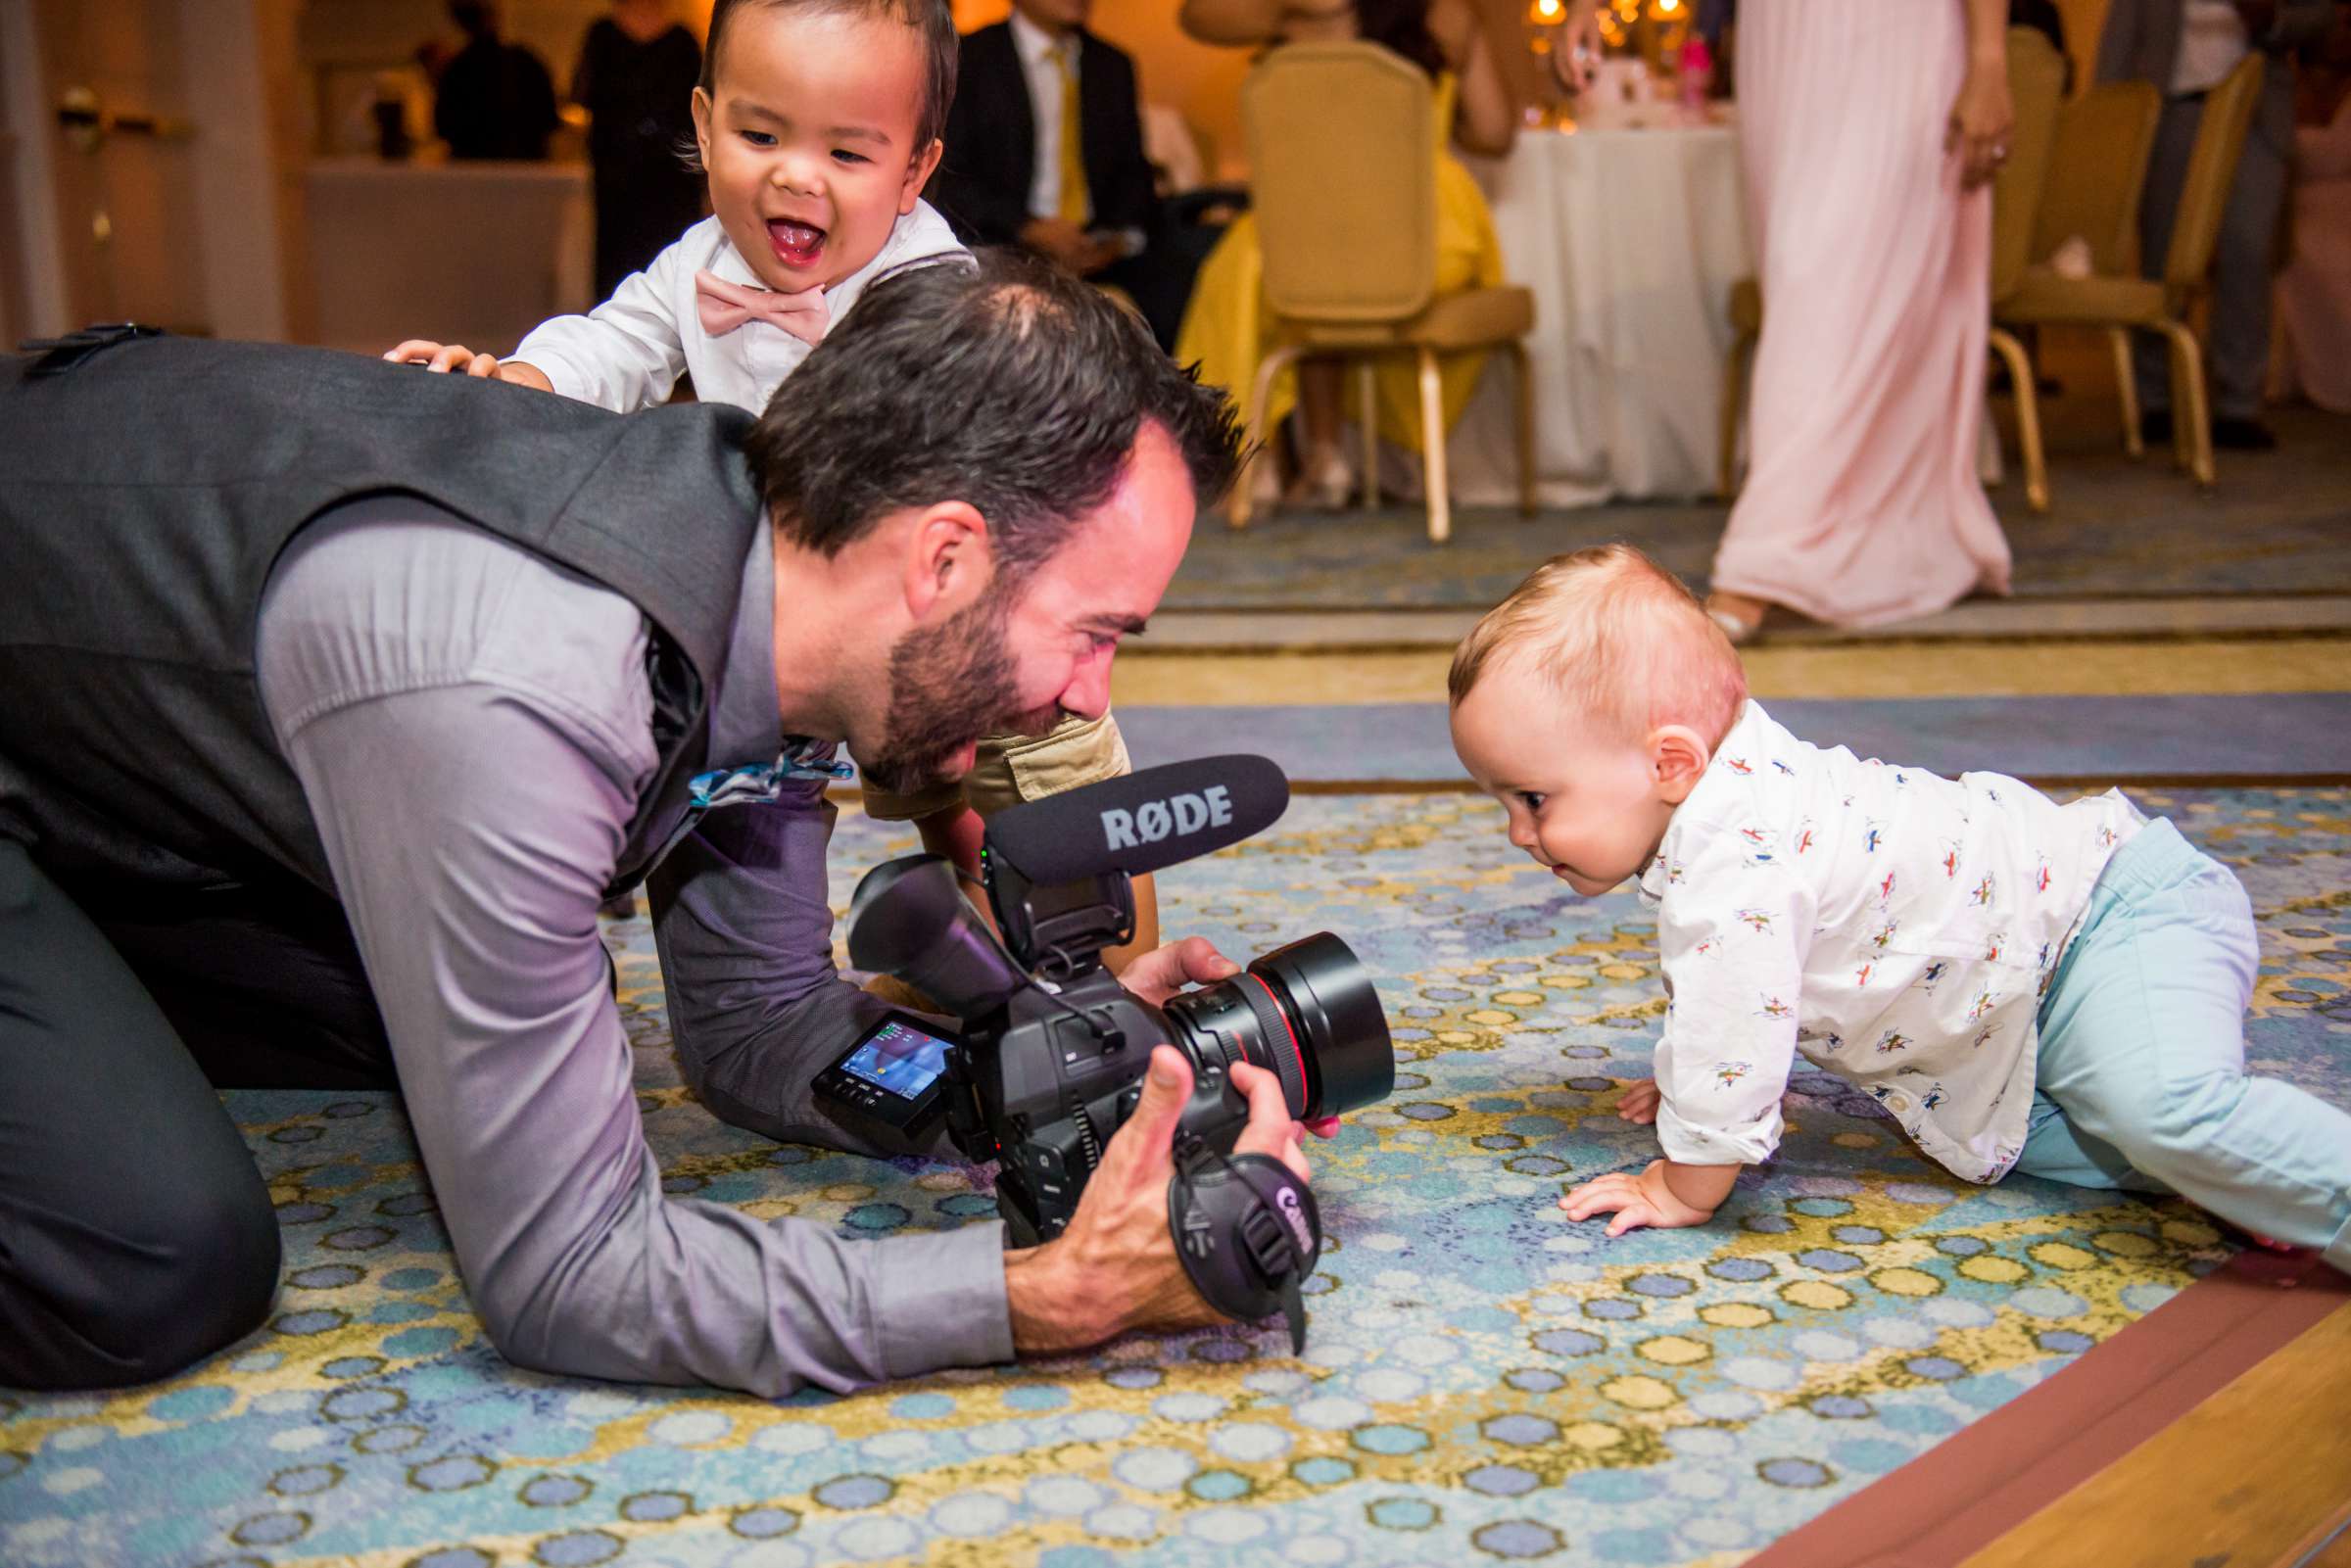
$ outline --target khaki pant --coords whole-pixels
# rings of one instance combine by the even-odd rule
[[[993,736],[981,741],[973,769],[963,779],[910,794],[897,794],[861,784],[867,815],[879,820],[901,821],[928,817],[965,803],[984,818],[1009,807],[1128,774],[1132,766],[1114,715],[1107,713],[1093,720],[1069,716],[1043,736]]]

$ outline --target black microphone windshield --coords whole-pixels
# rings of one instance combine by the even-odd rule
[[[1235,843],[1271,826],[1285,812],[1290,794],[1286,779],[1274,762],[1261,756],[1234,754],[1167,764],[1027,803],[998,813],[986,823],[986,845],[1037,885],[1068,882],[1115,872],[1140,876]]]

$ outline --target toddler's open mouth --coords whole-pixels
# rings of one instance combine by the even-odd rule
[[[786,266],[804,269],[815,264],[823,250],[827,235],[823,228],[790,219],[769,219],[766,225],[774,253]]]

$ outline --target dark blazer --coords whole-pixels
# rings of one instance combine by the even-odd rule
[[[1011,244],[1029,216],[1026,206],[1038,150],[1032,109],[1010,23],[981,28],[961,39],[959,86],[945,126],[942,161],[929,187],[928,197],[969,243]],[[1152,172],[1143,153],[1134,64],[1124,51],[1081,29],[1080,58],[1080,144],[1091,206],[1091,228],[1150,230],[1157,203]],[[1058,156],[1058,149],[1043,149],[1040,156]]]
[[[2167,93],[2179,50],[2183,21],[2183,0],[2112,0],[2101,37],[2097,71],[2098,80],[2146,80]],[[2289,57],[2295,48],[2325,35],[2333,16],[2330,0],[2279,0],[2276,20],[2266,36],[2250,40],[2253,49],[2270,55],[2263,91],[2255,113],[2252,134],[2278,155],[2289,155],[2293,141],[2293,71]]]

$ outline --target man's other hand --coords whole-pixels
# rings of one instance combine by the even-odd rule
[[[1168,1222],[1168,1186],[1174,1172],[1172,1139],[1194,1083],[1188,1061],[1176,1047],[1155,1046],[1138,1106],[1108,1145],[1066,1232],[1054,1241],[1004,1257],[1014,1346],[1023,1355],[1070,1353],[1130,1331],[1177,1331],[1225,1321],[1194,1290],[1177,1258]],[[1271,1073],[1244,1065],[1232,1069],[1232,1081],[1249,1100],[1249,1118],[1234,1150],[1278,1158],[1304,1181],[1310,1172],[1277,1079]],[[1216,957],[1204,939],[1175,946]],[[1136,962],[1136,969],[1175,950],[1163,949]]]

